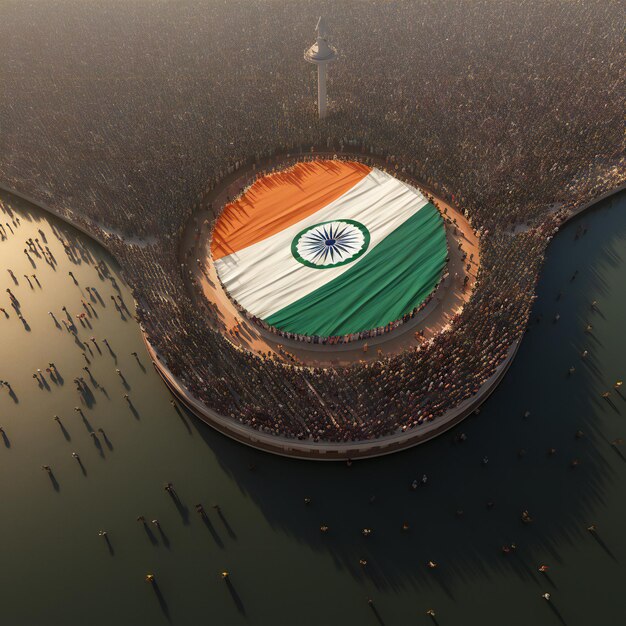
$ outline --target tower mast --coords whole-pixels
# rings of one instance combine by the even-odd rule
[[[329,44],[327,39],[328,33],[324,19],[320,16],[316,28],[317,35],[316,42],[309,49],[305,51],[304,57],[306,61],[317,65],[318,73],[318,107],[319,119],[325,118],[327,109],[327,92],[326,88],[327,70],[327,64],[337,59],[338,54],[335,48]]]

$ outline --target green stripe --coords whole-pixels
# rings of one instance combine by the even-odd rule
[[[435,287],[440,277],[447,256],[446,237],[442,218],[438,210],[430,202],[421,209],[383,240],[364,257],[339,277],[266,318],[267,323],[281,330],[307,335],[333,336],[348,334],[383,326],[398,319],[422,303]]]

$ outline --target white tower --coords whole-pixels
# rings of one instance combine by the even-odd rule
[[[327,38],[328,34],[324,20],[321,16],[316,26],[317,37],[316,42],[303,54],[306,61],[317,65],[318,71],[318,106],[319,118],[322,119],[326,116],[327,102],[326,84],[327,70],[327,64],[335,60],[338,55],[336,49],[328,43]]]

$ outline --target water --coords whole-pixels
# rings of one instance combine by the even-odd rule
[[[626,624],[626,597],[623,592],[626,508],[624,495],[626,449],[609,442],[625,435],[626,401],[612,388],[616,380],[626,379],[625,289],[626,195],[622,193],[566,227],[550,247],[534,315],[544,315],[527,336],[505,380],[480,413],[440,439],[404,453],[352,465],[320,464],[274,458],[236,444],[171,406],[170,395],[151,366],[134,319],[115,310],[110,296],[118,293],[109,280],[98,278],[93,261],[105,261],[131,311],[132,297],[107,253],[81,235],[20,202],[17,208],[22,225],[0,245],[0,302],[11,318],[0,317],[0,378],[11,381],[19,403],[0,390],[0,423],[7,437],[0,444],[0,536],[1,540],[0,607],[3,625],[193,624],[254,625],[433,624],[425,611],[433,607],[440,625]],[[89,298],[85,286],[96,286],[105,306],[96,301],[90,329],[77,324],[79,341],[92,347],[90,371],[100,388],[89,382],[81,347],[64,328],[56,329],[49,310],[61,321],[63,304],[75,316]],[[39,236],[41,228],[58,263],[56,271],[34,255],[35,270],[23,253],[25,238]],[[40,388],[31,374],[53,361],[64,382]],[[5,287],[14,291],[30,329],[26,330],[10,306]],[[82,260],[70,262],[53,230],[70,241]],[[94,397],[81,401],[72,379],[83,375]],[[150,523],[150,536],[135,518],[159,519],[163,533]],[[182,501],[178,507],[162,486],[171,480]],[[429,483],[412,492],[410,482],[426,472]],[[573,237],[580,223],[588,224],[589,232],[577,241]],[[149,571],[157,577],[158,593],[143,580]],[[35,273],[42,286],[28,286],[23,274]],[[210,519],[206,525],[194,509],[202,502]],[[519,514],[527,508],[534,523],[522,525]],[[549,578],[536,571],[540,562],[550,565]],[[501,546],[516,543],[516,552],[504,556]],[[230,571],[231,587],[219,577],[222,570]],[[20,284],[15,287],[5,268],[12,268]],[[52,467],[57,489],[41,465]],[[106,529],[112,550],[97,533]],[[550,605],[540,597],[546,590],[553,595]],[[467,442],[454,443],[460,432],[467,434]],[[598,526],[596,536],[585,529],[593,522]],[[364,526],[374,529],[370,537],[361,536]],[[71,454],[79,453],[86,475]],[[426,566],[428,559],[439,563],[434,571]],[[60,415],[66,434],[52,418]],[[327,534],[319,533],[322,522],[331,528]],[[106,336],[116,357],[101,342]],[[129,393],[134,413],[122,396]],[[88,340],[94,335],[102,354]],[[84,420],[74,407],[83,406]],[[67,274],[72,269],[79,287]],[[610,389],[609,402],[600,395]]]

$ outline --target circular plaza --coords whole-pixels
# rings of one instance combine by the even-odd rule
[[[319,379],[359,375],[359,371],[377,377],[400,363],[424,359],[452,336],[476,287],[481,260],[479,238],[466,215],[434,189],[414,179],[408,170],[394,160],[373,155],[318,153],[272,156],[230,173],[204,195],[182,234],[179,255],[183,277],[195,305],[204,310],[207,325],[225,339],[230,348],[254,368],[269,368],[280,377],[302,376],[301,392],[321,408],[311,435],[284,436],[263,425],[248,425],[206,405],[154,355],[157,367],[169,387],[193,413],[224,434],[259,449],[292,457],[326,460],[380,456],[427,441],[445,431],[473,412],[491,393],[505,372],[516,345],[478,391],[445,411],[401,425],[380,437],[343,436],[333,441],[321,436],[319,420],[328,420],[337,428],[350,416],[342,415],[336,401],[320,391]],[[350,418],[353,428],[367,429],[378,426]],[[268,393],[264,385],[257,387],[261,395]]]
[[[449,332],[473,294],[480,266],[479,237],[464,214],[430,188],[413,179],[400,165],[374,155],[320,153],[313,155],[280,155],[233,173],[207,194],[187,225],[181,239],[180,258],[189,293],[208,313],[206,322],[238,349],[293,365],[328,368],[349,367],[423,349],[443,333]]]
[[[288,168],[260,176],[233,201],[226,205],[216,221],[210,245],[210,253],[220,284],[235,306],[247,319],[282,338],[313,344],[338,345],[381,336],[414,318],[424,307],[442,278],[448,255],[446,235],[441,214],[419,189],[382,170],[356,161],[317,160],[312,162],[299,162]]]

